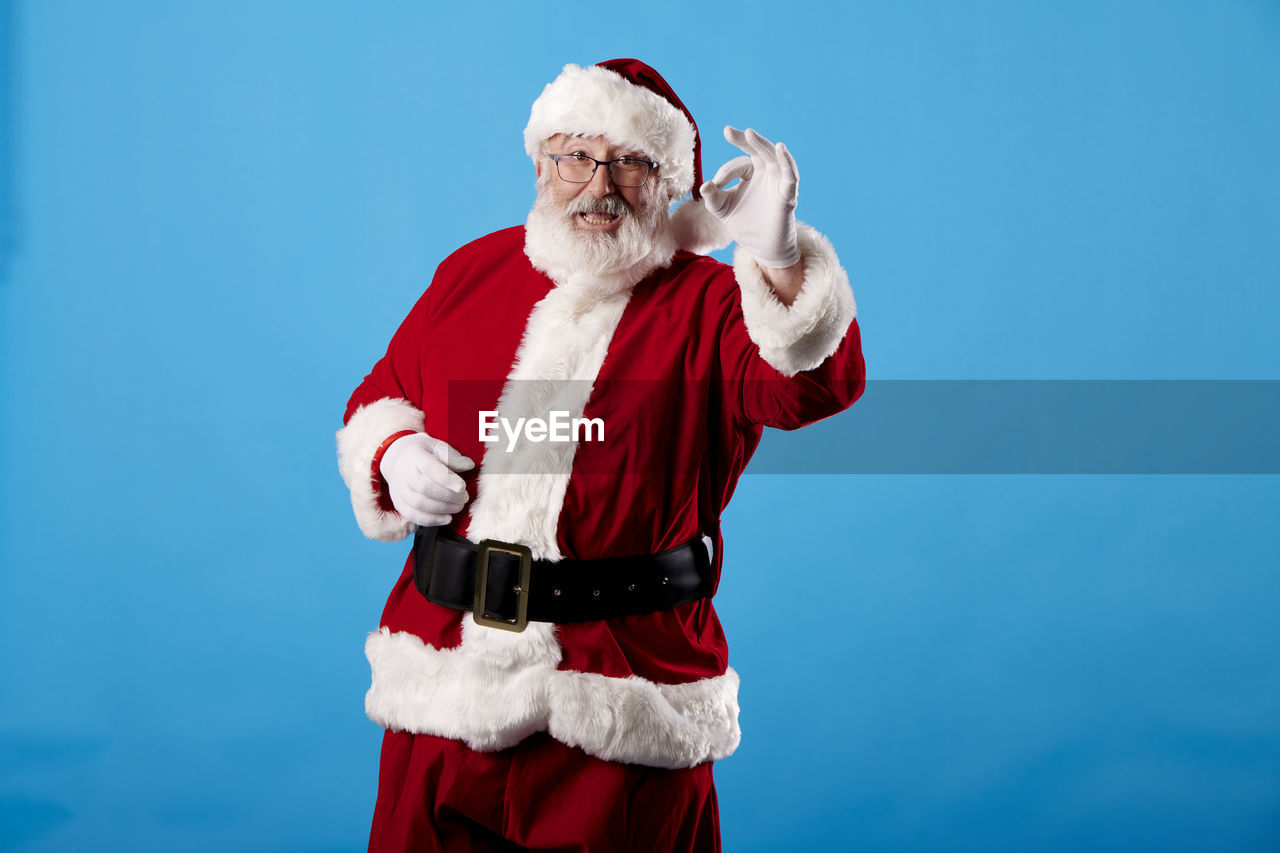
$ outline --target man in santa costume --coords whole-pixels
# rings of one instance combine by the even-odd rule
[[[385,730],[370,850],[719,850],[719,831],[711,763],[732,753],[739,742],[737,684],[712,601],[726,559],[719,518],[766,425],[791,430],[841,411],[861,395],[864,375],[853,293],[829,241],[796,219],[797,169],[789,151],[754,132],[726,128],[726,138],[745,152],[702,184],[698,131],[692,117],[662,77],[638,60],[620,59],[589,67],[567,66],[536,100],[523,137],[537,174],[537,200],[525,224],[482,237],[450,255],[350,400],[338,438],[339,464],[362,532],[384,542],[415,535],[414,547],[366,649],[373,676],[366,713]],[[779,587],[810,591],[823,567],[778,565]],[[732,268],[699,253],[738,243]],[[556,438],[555,419],[600,425]],[[794,536],[762,523],[761,536]]]

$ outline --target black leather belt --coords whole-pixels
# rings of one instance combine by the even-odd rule
[[[534,561],[525,546],[489,540],[476,545],[445,527],[418,528],[413,553],[415,587],[431,602],[452,608],[471,611],[479,624],[521,632],[528,621],[579,622],[654,612],[711,595],[710,557],[702,537],[656,554],[588,560]]]

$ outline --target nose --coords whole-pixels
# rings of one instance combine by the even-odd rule
[[[590,192],[597,197],[601,197],[612,194],[614,187],[610,176],[609,167],[604,165],[598,165],[588,185]]]

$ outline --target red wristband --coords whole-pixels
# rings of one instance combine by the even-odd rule
[[[395,508],[391,501],[385,480],[380,471],[380,464],[385,453],[394,442],[403,437],[417,434],[416,430],[403,430],[393,434],[385,439],[378,447],[372,459],[371,468],[371,484],[375,499],[381,509],[387,512],[394,512]]]

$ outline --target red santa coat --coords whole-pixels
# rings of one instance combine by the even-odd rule
[[[791,429],[841,411],[861,394],[865,377],[852,291],[828,241],[802,224],[799,238],[806,265],[804,289],[789,309],[775,300],[754,262],[740,251],[733,267],[670,247],[633,288],[627,280],[582,279],[531,263],[522,226],[473,241],[446,259],[372,371],[351,396],[338,440],[340,463],[360,526],[370,537],[393,542],[414,529],[394,512],[369,475],[372,456],[385,437],[403,429],[424,430],[481,463],[465,476],[471,500],[450,526],[473,541],[489,538],[528,545],[537,559],[588,559],[658,552],[705,534],[714,544],[714,583],[724,564],[719,518],[766,425]],[[468,613],[431,604],[415,590],[409,559],[365,648],[374,674],[366,705],[370,718],[387,728],[450,737],[483,751],[506,748],[538,730],[605,760],[672,768],[687,767],[731,754],[739,739],[736,673],[728,666],[726,642],[710,598],[651,614],[572,624],[533,623],[519,634],[478,626]],[[482,443],[478,412],[494,409],[509,420],[556,411],[604,421],[604,441],[553,442]]]

